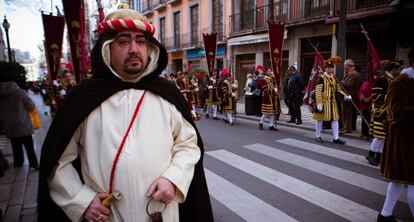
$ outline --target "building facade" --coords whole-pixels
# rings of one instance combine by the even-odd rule
[[[230,48],[233,69],[239,76],[239,83],[243,84],[246,80],[246,74],[254,71],[254,67],[258,65],[270,66],[270,61],[268,35],[266,21],[270,19],[286,22],[286,28],[282,64],[282,70],[284,74],[289,65],[296,63],[306,83],[309,78],[310,71],[313,64],[315,52],[310,42],[319,50],[326,59],[337,53],[337,28],[340,0],[273,0],[273,3],[266,0],[232,0],[232,9],[230,17],[230,33],[227,44]],[[381,59],[404,60],[407,66],[406,54],[413,44],[414,36],[412,32],[413,28],[413,1],[371,0],[347,0],[346,58],[350,58],[363,68],[362,75],[366,75],[365,70],[367,62],[367,45],[365,36],[361,32],[361,24],[363,24],[376,48]]]
[[[155,36],[166,48],[168,52],[168,64],[166,73],[174,73],[178,71],[185,71],[190,63],[193,67],[207,69],[202,33],[207,33],[218,32],[216,60],[216,68],[219,70],[230,65],[230,54],[227,47],[227,38],[229,29],[230,1],[218,0],[140,0],[140,6],[141,12],[156,28]]]

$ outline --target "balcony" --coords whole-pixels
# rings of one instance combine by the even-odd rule
[[[153,8],[154,6],[153,1],[149,0],[145,1],[143,1],[142,4],[142,14],[145,16],[149,16],[153,14]]]
[[[181,35],[180,35],[175,38],[173,37],[168,37],[166,40],[166,48],[168,52],[179,51],[183,50],[182,49],[181,39]]]
[[[288,17],[289,1],[287,0],[282,0],[273,4],[273,11],[271,5],[267,5],[258,7],[236,14],[230,15],[230,25],[231,25],[230,29],[231,35],[236,34],[236,35],[242,33],[256,31],[265,30],[267,26],[267,22],[273,15],[273,20],[278,21],[288,21]]]
[[[154,10],[157,10],[158,11],[163,9],[166,8],[167,4],[166,5],[167,0],[155,0],[153,6],[154,4]]]
[[[167,0],[166,4],[167,3],[168,4],[172,4],[172,5],[176,3],[178,3],[182,0]]]
[[[381,6],[388,5],[393,1],[391,0],[359,0],[355,2],[354,9],[357,10],[361,9],[370,8]],[[349,6],[348,9],[349,10],[350,10]]]

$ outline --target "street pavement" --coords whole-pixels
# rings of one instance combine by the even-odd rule
[[[235,125],[230,126],[222,121],[203,118],[197,123],[206,147],[204,163],[216,221],[230,222],[235,221],[375,221],[383,202],[387,184],[378,175],[378,167],[369,166],[364,156],[369,148],[369,142],[359,139],[359,128],[355,133],[342,135],[347,144],[343,146],[330,143],[332,137],[330,131],[324,131],[323,137],[326,142],[322,144],[314,143],[314,123],[306,107],[302,107],[303,125],[285,123],[289,118],[286,107],[282,106],[283,113],[278,124],[279,131],[258,130],[259,117],[244,115],[244,103],[238,103],[238,112]],[[0,178],[0,207],[3,211],[3,216],[0,221],[14,222],[23,221],[36,221],[36,203],[38,179],[38,172],[29,170],[27,160],[22,168],[11,168],[5,171],[5,176]],[[47,110],[38,96],[32,94],[31,96],[40,111],[42,122],[42,128],[35,131],[34,137],[36,153],[39,159],[41,146],[51,120],[49,115],[44,114]],[[395,210],[396,216],[404,221],[411,221],[405,192]],[[0,135],[0,149],[12,166],[12,153],[9,141],[5,136]]]
[[[387,183],[378,175],[379,167],[370,166],[364,157],[371,144],[367,141],[348,137],[343,137],[347,145],[332,144],[330,132],[322,134],[326,143],[320,144],[315,142],[313,131],[278,124],[279,131],[258,130],[257,122],[239,117],[233,127],[220,120],[202,119],[197,123],[205,145],[204,163],[208,185],[214,210],[215,221],[316,221],[320,222],[341,221],[359,221],[364,222],[375,221],[384,201],[387,188]],[[404,192],[394,211],[395,216],[403,221],[412,221],[405,192]]]

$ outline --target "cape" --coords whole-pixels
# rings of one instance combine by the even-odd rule
[[[50,196],[47,180],[67,146],[70,140],[78,127],[90,113],[109,97],[117,92],[128,89],[138,89],[147,90],[159,96],[173,104],[182,115],[194,128],[197,134],[198,141],[198,145],[201,151],[201,158],[195,166],[194,175],[185,202],[179,205],[179,209],[180,221],[186,222],[195,221],[205,222],[214,221],[210,200],[203,167],[203,159],[204,149],[202,140],[193,120],[185,99],[182,95],[178,88],[169,81],[158,76],[166,66],[167,60],[165,48],[161,47],[161,53],[157,68],[153,72],[136,83],[123,82],[112,75],[108,68],[102,65],[102,58],[99,54],[99,46],[103,41],[102,39],[97,42],[98,47],[93,49],[91,55],[94,78],[85,80],[75,87],[65,98],[48,131],[42,148],[39,172],[38,205],[38,221],[70,221],[61,208],[54,203]],[[79,158],[73,164],[82,180],[80,161]],[[150,39],[151,43],[159,45],[154,39]]]

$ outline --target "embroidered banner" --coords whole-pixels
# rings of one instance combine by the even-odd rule
[[[63,16],[57,16],[42,14],[43,25],[44,29],[45,41],[45,47],[48,69],[48,70],[52,80],[56,80],[58,73],[60,69],[60,62],[62,50],[63,35],[64,27],[64,20]]]
[[[277,87],[280,88],[281,70],[281,64],[282,56],[283,44],[284,38],[285,24],[280,22],[278,23],[273,22],[275,21],[268,21],[269,44],[269,45],[271,57],[271,61],[272,67],[276,81]]]
[[[208,72],[209,72],[209,76],[213,76],[212,75],[214,68],[215,59],[216,55],[217,37],[217,33],[205,34],[203,32],[203,37],[205,50],[205,54],[207,62]]]
[[[65,18],[67,26],[68,32],[70,49],[71,53],[71,58],[74,70],[74,74],[77,82],[81,81],[81,72],[80,68],[81,68],[80,62],[81,56],[81,23],[80,19],[81,9],[81,0],[62,0]]]

